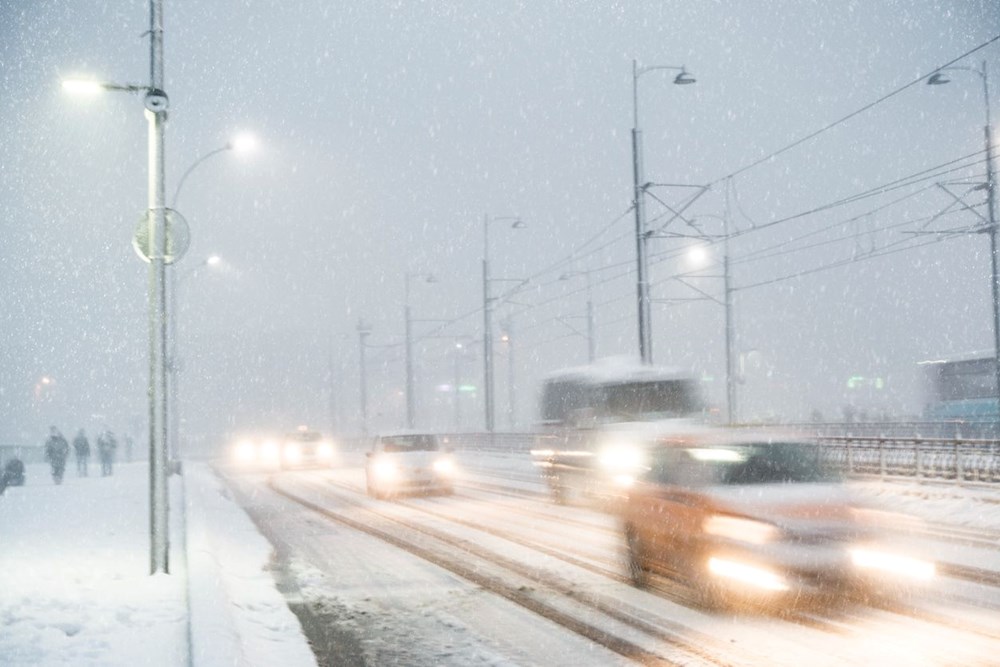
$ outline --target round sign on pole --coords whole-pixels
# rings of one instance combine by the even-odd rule
[[[183,216],[176,211],[168,208],[164,210],[166,241],[166,251],[163,257],[164,264],[172,264],[181,258],[189,247],[190,241],[190,231],[187,223]],[[139,257],[148,264],[155,254],[150,246],[150,235],[149,231],[153,212],[151,208],[145,212],[137,225],[132,242],[133,247]]]

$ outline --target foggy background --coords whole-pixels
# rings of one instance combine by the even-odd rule
[[[949,72],[949,86],[914,85],[787,152],[746,170],[755,161],[833,123],[983,44],[1000,33],[1000,8],[993,2],[433,2],[164,2],[166,90],[172,100],[166,137],[168,202],[187,167],[243,130],[259,142],[252,154],[219,153],[190,172],[176,206],[192,227],[192,246],[177,267],[182,435],[190,447],[206,450],[236,431],[309,425],[350,435],[360,432],[358,321],[371,325],[367,354],[370,428],[400,428],[405,424],[404,275],[411,272],[411,306],[414,324],[418,427],[482,429],[482,269],[484,216],[520,216],[522,230],[501,219],[489,225],[492,276],[530,280],[494,312],[497,427],[531,429],[542,375],[587,360],[585,272],[591,271],[599,357],[637,355],[634,217],[632,213],[632,64],[685,66],[698,83],[675,87],[672,72],[649,72],[639,79],[639,112],[648,182],[712,186],[686,213],[699,229],[675,219],[665,233],[719,237],[726,214],[736,235],[730,243],[740,420],[842,419],[846,409],[889,418],[914,418],[922,408],[919,360],[992,349],[988,235],[907,233],[974,228],[983,224],[935,183],[965,181],[958,194],[984,180],[982,79],[970,71]],[[146,127],[141,98],[121,93],[78,99],[62,91],[59,79],[82,75],[118,83],[149,82],[148,2],[0,1],[0,444],[41,443],[52,423],[67,433],[104,426],[146,440],[148,365],[147,268],[131,250],[131,235],[146,206]],[[697,372],[712,405],[725,411],[724,309],[702,293],[722,299],[721,244],[709,244],[700,265],[685,252],[696,240],[674,237],[650,240],[654,362]],[[1000,41],[954,64],[989,69],[994,117],[1000,109]],[[694,189],[651,187],[647,211],[650,229],[661,228],[668,206],[680,206]],[[968,193],[968,205],[986,216],[982,190]],[[452,387],[456,378],[466,386],[456,415]],[[510,369],[515,383],[513,410],[508,404]],[[517,285],[497,281],[495,294]]]

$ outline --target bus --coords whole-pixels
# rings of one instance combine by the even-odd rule
[[[998,408],[995,358],[992,354],[975,353],[950,358],[923,361],[918,364],[925,369],[926,395],[924,417],[929,420],[940,421],[997,422],[999,417]]]
[[[665,432],[689,429],[701,423],[704,407],[697,379],[691,374],[674,368],[656,367],[617,360],[609,360],[585,366],[564,369],[544,377],[540,405],[541,431],[532,450],[533,463],[540,469],[556,502],[566,502],[571,496],[582,495],[605,499],[619,497],[635,477],[642,465],[644,447]]]

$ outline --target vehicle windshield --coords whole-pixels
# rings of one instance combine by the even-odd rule
[[[295,440],[301,442],[316,442],[321,440],[321,434],[314,431],[296,431],[286,435],[286,440]]]
[[[829,482],[840,480],[838,474],[822,460],[818,445],[795,442],[760,442],[721,446],[682,448],[665,448],[653,456],[649,476],[650,481],[687,486],[724,485],[729,486],[798,483]]]
[[[649,419],[682,417],[697,412],[700,407],[693,381],[687,380],[670,380],[654,382],[632,382],[604,386],[602,391],[607,412],[612,416],[629,419]]]
[[[389,453],[398,453],[416,451],[436,451],[439,449],[437,438],[431,435],[411,435],[409,436],[398,436],[382,438],[383,451]]]

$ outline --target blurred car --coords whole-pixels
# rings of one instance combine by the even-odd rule
[[[664,441],[647,451],[647,467],[632,486],[622,509],[629,576],[635,585],[645,586],[651,571],[677,580],[693,589],[702,603],[711,607],[746,606],[775,609],[801,600],[821,600],[825,597],[880,597],[909,590],[934,576],[935,564],[897,552],[886,544],[878,515],[855,504],[848,489],[823,462],[818,444],[762,432],[717,429]]]
[[[400,434],[375,437],[372,448],[367,454],[365,470],[367,491],[371,497],[383,498],[406,493],[433,493],[452,494],[456,467],[450,448],[435,434]]]
[[[331,467],[337,463],[337,452],[333,442],[305,426],[300,426],[296,431],[290,432],[279,438],[265,436],[245,438],[236,443],[232,453],[235,463],[246,468],[282,469]]]

